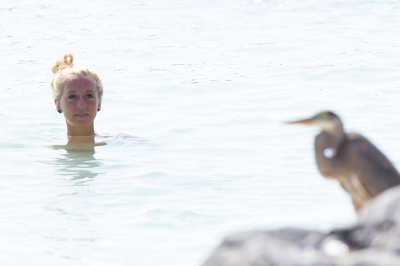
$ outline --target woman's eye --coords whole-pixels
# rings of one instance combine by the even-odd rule
[[[74,95],[70,95],[69,94],[68,99],[75,99],[77,97]]]
[[[87,98],[94,98],[94,95],[90,94],[89,95],[88,93]]]

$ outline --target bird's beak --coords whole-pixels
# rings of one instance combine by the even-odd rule
[[[286,122],[286,124],[294,124],[309,125],[313,125],[315,124],[313,119],[311,118],[309,119],[298,120]]]

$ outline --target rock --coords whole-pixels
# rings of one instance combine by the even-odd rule
[[[266,231],[248,231],[236,233],[225,238],[222,242],[205,262],[202,266],[252,266],[285,265],[342,266],[379,266],[400,265],[400,185],[385,191],[368,203],[361,211],[356,224],[346,228],[336,229],[326,234],[322,232],[292,228],[288,228]]]

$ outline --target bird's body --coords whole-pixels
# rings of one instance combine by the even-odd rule
[[[319,170],[324,177],[336,179],[351,196],[354,207],[357,212],[371,199],[383,191],[389,188],[400,184],[400,175],[393,165],[384,154],[377,149],[370,141],[361,135],[356,133],[346,133],[343,128],[343,125],[339,118],[332,112],[323,112],[309,119],[290,122],[292,124],[306,124],[319,126],[323,131],[315,137],[315,150],[316,162]],[[326,155],[326,150],[331,150],[333,155],[329,156]]]
[[[354,207],[358,211],[366,203],[381,192],[389,188],[400,184],[400,175],[392,164],[383,153],[382,153],[366,138],[356,133],[348,133],[344,134],[342,142],[338,146],[334,155],[329,158],[323,152],[330,147],[326,147],[324,140],[329,137],[329,133],[322,131],[315,139],[315,151],[317,166],[322,175],[328,178],[333,178],[337,179],[344,189],[351,195]]]

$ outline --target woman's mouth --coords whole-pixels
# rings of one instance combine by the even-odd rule
[[[75,114],[76,117],[84,117],[88,116],[88,114]]]

